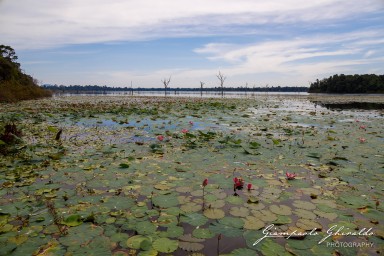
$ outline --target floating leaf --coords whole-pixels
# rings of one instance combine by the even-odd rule
[[[136,225],[136,230],[139,234],[144,235],[149,235],[155,233],[156,229],[157,231],[157,226],[152,223],[148,221],[141,221],[143,222],[138,222]]]
[[[278,225],[290,224],[292,221],[292,219],[290,217],[282,215],[279,215],[277,219],[277,220],[272,221],[273,224]]]
[[[294,207],[306,210],[312,210],[316,209],[316,205],[312,203],[305,201],[301,201],[297,200],[293,202],[293,206],[296,206]]]
[[[312,212],[307,210],[301,209],[296,209],[294,212],[298,217],[306,219],[310,219],[312,220],[316,219],[316,214],[315,214]]]
[[[166,232],[164,232],[165,236],[171,238],[177,238],[181,236],[184,232],[184,228],[179,226],[171,226],[169,227],[168,227]]]
[[[296,224],[297,226],[298,227],[304,230],[309,231],[314,229],[319,230],[323,229],[322,228],[321,224],[313,220],[305,219],[299,219]]]
[[[191,202],[181,205],[180,209],[185,212],[189,213],[190,212],[197,212],[201,210],[202,209],[202,205],[201,204],[193,203],[195,202]]]
[[[193,236],[197,238],[204,239],[208,239],[214,237],[215,235],[216,234],[212,233],[210,229],[200,228],[196,229],[194,229],[192,233]]]
[[[259,218],[257,217],[251,216],[247,216],[244,220],[244,228],[247,229],[254,230],[258,230],[264,227],[266,223]]]
[[[226,198],[226,201],[232,204],[239,205],[243,204],[244,202],[244,201],[241,197],[235,196],[230,196]]]
[[[243,207],[232,207],[230,210],[230,214],[237,217],[245,217],[249,215],[249,210],[247,208]]]
[[[269,208],[271,211],[272,212],[279,215],[291,215],[292,213],[291,208],[289,206],[283,205],[271,205]]]
[[[181,241],[190,242],[196,243],[200,242],[204,242],[205,240],[206,239],[201,239],[193,237],[192,236],[191,234],[186,234],[179,237],[180,242]]]
[[[177,199],[178,198],[173,195],[160,195],[152,198],[152,201],[154,205],[162,208],[171,208],[169,207],[177,206],[179,203]]]
[[[83,222],[80,215],[72,215],[68,217],[63,221],[63,225],[64,224],[68,226],[73,227],[81,225]]]
[[[126,163],[120,163],[119,167],[124,169],[125,168],[129,168],[130,165]]]
[[[182,241],[179,241],[179,248],[184,249],[182,250],[193,252],[202,250],[204,247],[204,245],[199,243],[194,243]]]
[[[208,220],[208,218],[203,215],[199,213],[190,213],[181,217],[181,221],[189,224],[193,226],[203,226]]]
[[[260,251],[261,251],[263,255],[268,255],[285,256],[290,256],[291,254],[286,251],[285,248],[271,239],[266,239],[264,243],[262,245]]]
[[[204,210],[204,214],[207,218],[212,219],[220,219],[224,217],[225,215],[224,211],[220,209],[212,208]]]
[[[175,251],[178,247],[178,241],[174,240],[171,240],[167,238],[159,238],[153,242],[153,248],[158,251],[164,253],[170,253]]]
[[[242,235],[243,231],[242,229],[228,225],[218,222],[213,222],[209,227],[210,230],[216,234],[221,234],[227,237],[238,237]]]
[[[149,238],[146,237],[141,235],[136,235],[129,238],[128,239],[126,243],[128,247],[129,248],[136,249],[140,249],[143,241],[148,241],[150,242]]]
[[[236,249],[232,251],[230,255],[243,256],[254,256],[256,255],[254,250],[252,250],[245,248],[238,248],[240,249]]]
[[[320,211],[317,210],[317,212],[315,209],[314,213],[320,217],[326,218],[330,220],[331,221],[335,220],[338,216],[338,214],[333,212],[328,213]]]

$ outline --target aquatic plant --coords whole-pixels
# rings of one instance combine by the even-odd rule
[[[294,180],[295,179],[297,175],[294,173],[292,173],[286,172],[286,176],[287,180]]]
[[[203,212],[205,209],[205,188],[208,184],[208,179],[206,179],[208,178],[204,179],[202,185],[203,193],[202,198],[203,196],[203,202],[202,206]]]

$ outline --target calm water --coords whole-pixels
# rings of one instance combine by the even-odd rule
[[[241,98],[248,97],[266,95],[264,96],[273,95],[310,95],[305,92],[245,92],[233,91],[231,92],[224,92],[224,97],[231,98]],[[167,97],[198,97],[209,98],[222,97],[222,92],[202,92],[204,93],[196,92],[190,92],[186,91],[180,92],[176,92],[170,91],[172,92],[167,92]],[[57,93],[54,95],[65,96],[72,96],[76,95],[87,96],[98,96],[102,95],[109,96],[132,96],[131,92],[123,92],[108,91],[104,92],[98,92],[94,93],[90,92],[80,93],[66,93],[68,92],[61,93]],[[134,91],[133,96],[152,96],[163,97],[165,92],[160,91]]]

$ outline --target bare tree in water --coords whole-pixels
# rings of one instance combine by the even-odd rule
[[[219,70],[219,74],[217,76],[218,80],[219,78],[222,94],[222,98],[224,94],[224,82],[226,79],[226,78]]]
[[[205,83],[201,81],[200,80],[201,92],[201,96],[202,98],[203,91],[203,87]]]
[[[171,78],[170,76],[167,80],[166,78],[162,80],[161,80],[164,86],[165,90],[165,97],[167,95],[167,91]]]

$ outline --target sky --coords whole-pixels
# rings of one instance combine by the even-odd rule
[[[384,0],[174,0],[0,0],[0,43],[14,48],[24,72],[33,76],[42,84],[73,85],[103,85],[120,87],[163,87],[162,80],[172,78],[169,87],[199,87],[202,81],[205,87],[215,87],[221,85],[216,76],[220,71],[226,78],[224,86],[246,86],[250,87],[279,86],[309,86],[310,82],[337,74],[384,74]]]

